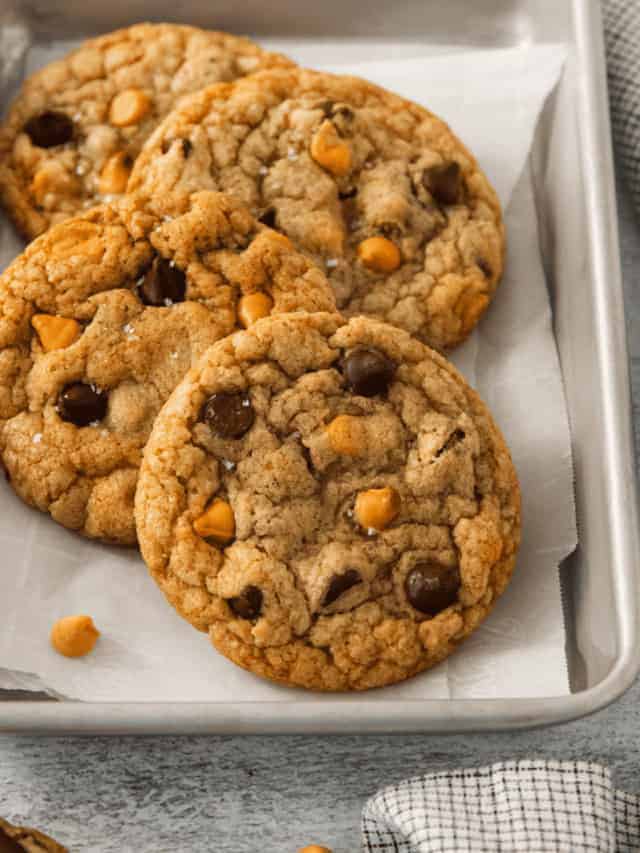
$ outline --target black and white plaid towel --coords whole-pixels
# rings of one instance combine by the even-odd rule
[[[605,30],[610,103],[613,131],[617,152],[635,201],[636,209],[640,212],[640,0],[604,0],[602,5]]]
[[[520,761],[494,764],[490,767],[432,774],[408,780],[380,791],[365,805],[362,822],[363,850],[369,853],[548,853],[581,853],[586,850],[601,853],[628,853],[640,851],[640,798],[617,790],[613,787],[609,770],[592,762]]]

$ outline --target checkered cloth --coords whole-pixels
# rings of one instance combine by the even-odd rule
[[[369,853],[476,853],[581,853],[586,850],[607,853],[637,853],[640,849],[640,798],[617,790],[612,785],[609,770],[592,762],[520,761],[494,764],[490,767],[432,774],[409,780],[382,790],[366,803],[362,821],[363,850]]]
[[[602,4],[606,43],[610,104],[614,138],[618,157],[622,165],[636,204],[636,210],[640,210],[640,0],[603,0]]]

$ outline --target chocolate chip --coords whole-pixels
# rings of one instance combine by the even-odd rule
[[[482,257],[476,257],[476,264],[482,272],[486,278],[490,279],[493,277],[493,273],[491,267],[487,261]]]
[[[68,385],[64,388],[58,398],[58,412],[62,420],[69,422],[81,427],[103,419],[107,411],[108,397],[106,393],[89,384],[79,382]]]
[[[332,117],[334,106],[335,106],[335,102],[331,100],[326,100],[317,105],[317,108],[321,109],[324,115],[328,118]]]
[[[193,148],[192,142],[188,138],[183,138],[181,141],[182,150],[184,158],[188,158],[188,157],[191,152]]]
[[[227,603],[235,615],[242,619],[253,620],[259,616],[262,608],[263,599],[263,595],[260,589],[251,585],[244,588],[239,596],[227,599]]]
[[[353,187],[339,193],[339,197],[341,200],[345,200],[353,198],[357,195],[357,188]]]
[[[47,111],[32,117],[25,123],[23,129],[29,136],[34,145],[43,148],[48,148],[65,144],[73,138],[74,128],[72,120],[64,113],[53,111]]]
[[[425,562],[416,564],[406,577],[404,586],[406,595],[409,602],[415,609],[424,614],[433,616],[454,603],[457,599],[460,582],[460,576],[457,569],[446,568],[434,562]]]
[[[354,586],[362,582],[359,572],[353,569],[349,569],[341,574],[332,576],[326,593],[322,602],[322,607],[327,607],[336,601],[341,595]]]
[[[5,832],[4,828],[0,826],[0,853],[24,853],[24,848],[19,844]]]
[[[260,222],[270,228],[276,228],[276,212],[274,208],[268,208],[257,218]]]
[[[371,397],[386,392],[395,372],[395,366],[385,355],[374,349],[363,348],[355,350],[348,355],[344,361],[344,370],[348,386],[355,394],[367,397]]]
[[[354,113],[351,108],[344,104],[336,104],[336,102],[331,100],[326,100],[317,105],[317,108],[321,109],[326,118],[341,118],[347,121],[352,121],[354,117]]]
[[[255,415],[249,395],[244,392],[220,392],[212,395],[205,403],[202,412],[202,418],[217,435],[225,439],[237,439],[244,435],[253,425]]]
[[[156,257],[144,276],[143,280],[138,287],[138,295],[144,304],[152,306],[166,306],[185,300],[186,288],[186,278],[184,272],[164,258]]]
[[[172,140],[164,139],[161,144],[161,150],[162,154],[167,154],[170,149],[172,145],[174,140]]]
[[[453,205],[460,201],[462,189],[462,176],[459,164],[454,161],[446,164],[434,166],[424,170],[422,180],[424,186],[438,202],[448,205]]]

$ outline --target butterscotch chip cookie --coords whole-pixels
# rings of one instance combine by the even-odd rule
[[[35,237],[52,225],[89,207],[123,193],[138,151],[161,119],[186,95],[218,81],[230,81],[261,69],[292,64],[285,57],[267,52],[245,38],[173,24],[140,24],[90,40],[57,62],[51,63],[28,79],[12,106],[0,135],[0,195],[9,214],[27,238]]]
[[[55,520],[90,537],[123,544],[135,543],[133,500],[142,450],[157,412],[196,357],[221,337],[255,320],[242,306],[260,298],[261,312],[335,309],[333,294],[323,274],[282,235],[257,223],[239,201],[207,191],[193,195],[163,220],[140,210],[135,198],[129,196],[116,205],[103,206],[54,227],[31,244],[0,278],[0,452],[12,485],[24,500],[50,514]]]
[[[240,666],[278,682],[322,690],[359,690],[400,681],[440,662],[483,620],[510,579],[520,538],[520,498],[516,475],[506,445],[484,404],[446,360],[402,331],[365,317],[346,321],[332,314],[296,315],[267,318],[213,346],[183,380],[157,418],[145,452],[136,498],[136,514],[141,550],[155,580],[182,616],[209,636],[217,649]],[[348,441],[336,437],[335,423],[348,423]]]
[[[338,307],[348,316],[363,314],[400,326],[440,350],[457,345],[470,333],[490,303],[503,269],[504,233],[498,198],[474,158],[441,119],[424,109],[363,80],[295,69],[267,71],[229,85],[217,85],[193,96],[167,117],[144,148],[133,170],[130,186],[145,193],[153,210],[161,213],[167,196],[201,187],[225,190],[246,202],[261,220],[283,232],[326,269],[337,295]]]
[[[67,849],[45,834],[37,830],[19,826],[15,826],[0,817],[0,853],[41,853],[45,851],[49,853],[68,853]]]

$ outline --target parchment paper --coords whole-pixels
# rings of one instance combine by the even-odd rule
[[[493,306],[465,346],[452,358],[490,406],[509,443],[522,484],[524,525],[522,546],[513,582],[487,621],[453,658],[433,671],[400,685],[368,694],[372,701],[396,698],[505,698],[561,695],[569,692],[558,564],[577,544],[568,423],[545,283],[540,258],[531,184],[526,164],[537,116],[561,72],[566,49],[557,45],[469,53],[447,52],[431,57],[418,45],[405,48],[402,57],[347,65],[338,60],[356,55],[341,45],[322,42],[282,45],[300,62],[364,76],[424,104],[447,120],[477,157],[496,188],[507,213],[508,266]],[[322,701],[322,696],[271,686],[234,667],[210,648],[207,638],[182,621],[165,602],[135,551],[110,548],[86,541],[54,524],[48,517],[23,505],[3,479],[0,488],[0,687],[44,690],[74,699],[104,701],[182,700],[187,701]],[[84,659],[69,661],[52,651],[47,640],[51,626],[59,616],[78,612],[90,613],[103,634],[93,653]],[[10,228],[3,222],[0,232],[0,261],[4,267],[21,248]],[[29,67],[36,67],[64,50],[59,44],[50,50],[30,52]]]

